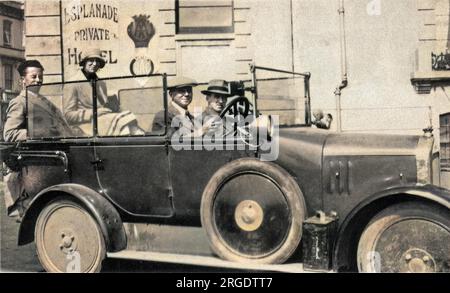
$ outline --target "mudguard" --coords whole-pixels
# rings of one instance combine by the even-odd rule
[[[359,205],[354,210],[358,208],[366,205],[377,200],[388,196],[403,195],[409,195],[433,201],[450,209],[450,190],[444,188],[429,184],[425,185],[403,186],[390,189],[379,192],[370,197]]]
[[[450,214],[450,190],[429,184],[427,185],[402,186],[381,191],[369,197],[356,206],[345,218],[340,226],[334,247],[333,262],[333,267],[335,271],[340,271],[342,267],[349,268],[349,259],[351,259],[352,249],[353,245],[359,240],[353,235],[359,235],[357,231],[361,231],[365,228],[361,226],[361,220],[370,218],[380,211],[388,206],[394,201],[398,200],[419,199],[427,201],[444,207],[448,209]],[[377,207],[372,209],[369,207]]]
[[[35,226],[39,213],[46,204],[58,196],[66,196],[71,197],[81,203],[97,222],[104,236],[106,247],[108,252],[115,252],[126,248],[127,242],[126,236],[123,224],[119,214],[113,205],[101,195],[94,190],[78,184],[60,184],[45,189],[38,193],[33,199],[23,217],[19,230],[18,245],[24,245],[33,241]]]

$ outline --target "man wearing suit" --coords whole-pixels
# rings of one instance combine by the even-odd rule
[[[204,128],[208,128],[207,133],[212,135],[220,130],[226,131],[225,125],[219,115],[225,107],[227,103],[228,98],[231,96],[228,82],[224,80],[214,79],[209,82],[207,89],[202,91],[206,98],[208,104],[206,109],[201,115]],[[225,131],[222,135],[226,133]]]
[[[24,88],[18,96],[10,101],[6,113],[6,120],[4,128],[4,137],[5,141],[10,142],[25,140],[27,136],[38,137],[48,137],[71,136],[72,132],[60,110],[54,104],[44,97],[38,94],[43,80],[43,66],[36,60],[28,60],[19,65],[18,70],[20,74]],[[26,110],[26,95],[28,95],[28,114],[31,124],[29,129],[33,133],[28,133],[25,122]],[[26,91],[26,86],[30,86]],[[40,121],[37,123],[33,121]]]
[[[4,140],[7,142],[16,142],[25,140],[29,137],[64,137],[73,135],[72,131],[58,108],[46,98],[40,95],[39,92],[43,79],[43,73],[44,69],[38,60],[28,60],[23,62],[17,67],[22,81],[23,89],[19,95],[10,101],[6,113],[6,121],[4,127]],[[23,211],[23,202],[26,198],[22,180],[22,171],[14,172],[10,170],[4,179],[5,183],[5,202],[9,216],[20,216]],[[27,107],[28,111],[29,129],[26,128],[26,123]],[[32,168],[28,168],[26,172],[33,172]]]
[[[194,133],[194,117],[189,113],[188,108],[189,105],[192,101],[193,97],[192,92],[192,88],[197,85],[197,81],[184,77],[177,77],[169,83],[168,88],[170,99],[168,103],[168,125],[172,127],[168,128],[169,135],[175,131],[180,130],[184,134]],[[157,113],[153,121],[152,129],[152,133],[161,133],[165,127],[164,110]]]

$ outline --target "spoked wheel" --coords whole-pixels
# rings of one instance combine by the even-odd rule
[[[37,220],[35,231],[35,237],[38,257],[45,270],[49,272],[99,272],[101,269],[101,265],[106,253],[105,242],[101,231],[97,223],[87,211],[79,204],[67,199],[57,199],[45,207],[40,214]]]
[[[213,251],[222,258],[232,261],[262,263],[281,263],[287,260],[296,249],[300,241],[302,232],[302,224],[305,213],[303,196],[297,184],[286,171],[274,164],[251,159],[240,159],[225,166],[214,175],[203,193],[201,212],[202,225],[206,231]]]
[[[358,247],[357,258],[359,270],[363,272],[450,272],[450,214],[448,210],[438,206],[415,202],[397,204],[386,209],[378,214],[368,225],[361,236]]]

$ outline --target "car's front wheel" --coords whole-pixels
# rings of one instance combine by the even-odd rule
[[[380,212],[367,226],[363,232],[358,245],[357,257],[358,269],[362,272],[450,272],[450,211],[442,207],[419,202],[408,202],[394,205]]]
[[[35,238],[38,257],[45,270],[49,272],[99,272],[106,253],[104,237],[97,223],[90,213],[79,204],[69,199],[56,199],[43,208],[37,220],[35,230]]]
[[[287,260],[294,252],[299,245],[302,233],[302,224],[305,214],[305,206],[302,194],[297,184],[287,172],[275,164],[259,161],[255,159],[241,159],[230,163],[219,170],[212,178],[204,191],[201,206],[201,215],[202,225],[208,237],[213,251],[222,258],[233,261],[259,263],[281,263]]]

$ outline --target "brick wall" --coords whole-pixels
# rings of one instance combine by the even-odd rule
[[[26,50],[25,55],[26,59],[38,59],[45,68],[44,77],[44,83],[55,82],[59,82],[63,81],[62,67],[61,46],[62,37],[60,27],[60,2],[55,0],[45,1],[40,1],[33,0],[29,1],[25,1],[25,38],[26,36],[25,44]]]

